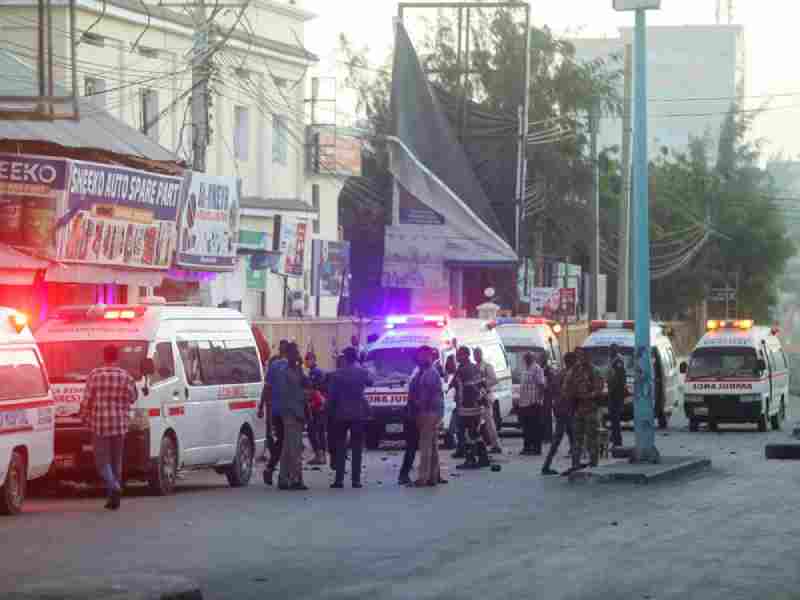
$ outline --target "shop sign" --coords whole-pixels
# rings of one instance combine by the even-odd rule
[[[281,254],[278,272],[283,275],[294,277],[302,277],[304,273],[305,253],[308,231],[308,221],[294,218],[282,218],[279,241],[279,249]]]
[[[176,263],[179,267],[190,268],[201,268],[205,270],[230,271],[234,269],[236,264],[236,245],[239,228],[239,187],[237,179],[233,177],[218,177],[190,171],[187,175],[186,192],[183,199],[180,214],[178,236],[178,249],[176,253]]]
[[[350,242],[342,241],[313,240],[313,251],[312,274],[313,288],[320,297],[338,297],[343,295],[344,282],[350,267]]]
[[[446,239],[439,232],[427,231],[421,227],[399,225],[385,228],[385,246],[381,286],[386,287],[421,289],[439,289],[446,286],[444,262]]]
[[[69,262],[121,266],[139,268],[168,269],[176,246],[178,205],[183,183],[182,178],[162,175],[127,168],[72,160],[72,164],[69,182],[66,213],[57,221],[57,259]]]
[[[17,244],[47,250],[54,246],[53,237],[57,211],[63,203],[68,170],[68,161],[43,157],[7,154],[0,153],[0,240],[12,244]]]

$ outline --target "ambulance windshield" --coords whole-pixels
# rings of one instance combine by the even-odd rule
[[[757,363],[757,358],[754,348],[719,347],[715,348],[702,348],[694,351],[690,360],[688,372],[688,378],[709,378],[714,377],[737,378],[751,378],[758,374]]]
[[[392,381],[400,381],[405,382],[411,375],[416,365],[415,360],[416,348],[381,348],[369,352],[365,364],[366,368],[371,372],[377,383]]]
[[[103,365],[103,355],[105,347],[111,345],[118,347],[119,353],[120,366],[126,370],[138,381],[141,377],[141,360],[146,357],[147,342],[107,341],[70,341],[43,343],[39,344],[51,383],[84,383],[92,370]]]

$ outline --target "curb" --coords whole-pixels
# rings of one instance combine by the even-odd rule
[[[662,457],[659,464],[634,464],[626,462],[620,462],[603,465],[590,471],[576,472],[576,477],[570,476],[570,481],[587,479],[603,483],[620,482],[640,484],[646,484],[675,479],[682,476],[710,468],[711,460],[705,457]]]
[[[141,574],[137,575],[121,574],[97,577],[68,577],[53,581],[38,582],[20,586],[9,593],[3,594],[4,600],[50,600],[56,598],[60,600],[202,600],[203,596],[199,584],[180,576]]]

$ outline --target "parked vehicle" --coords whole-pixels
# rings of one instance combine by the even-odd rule
[[[50,375],[56,403],[55,454],[53,478],[83,481],[96,479],[91,433],[79,414],[86,379],[91,371],[102,364],[103,349],[110,344],[118,346],[121,364],[136,380],[139,391],[125,445],[125,479],[146,480],[154,492],[161,495],[173,492],[179,469],[212,468],[226,476],[231,486],[246,486],[252,476],[254,457],[262,453],[265,439],[265,426],[257,417],[257,406],[263,385],[262,365],[250,326],[243,314],[229,309],[167,306],[162,298],[150,298],[137,305],[64,307],[35,333]]]
[[[769,327],[755,326],[753,320],[712,321],[707,322],[707,332],[700,340],[691,354],[688,363],[681,363],[681,371],[686,374],[684,408],[692,431],[697,431],[701,422],[706,422],[711,430],[716,430],[718,423],[756,423],[760,432],[766,431],[768,420],[774,430],[779,429],[786,416],[786,403],[789,396],[789,364],[776,330]]]
[[[673,413],[678,407],[681,399],[680,376],[676,356],[668,333],[663,325],[654,322],[651,326],[651,358],[653,362],[654,390],[655,402],[654,411],[660,428],[666,428]],[[593,364],[607,380],[611,357],[610,349],[613,344],[617,345],[625,361],[628,388],[633,391],[635,371],[634,359],[635,340],[634,321],[597,320],[590,323],[590,334],[581,345],[589,355]],[[633,394],[625,398],[622,417],[623,421],[633,421]],[[606,422],[608,411],[607,385],[600,402],[602,422]]]
[[[386,332],[376,341],[370,345],[365,364],[374,377],[375,385],[365,391],[371,407],[372,420],[368,428],[367,442],[368,448],[377,448],[384,438],[402,438],[407,398],[408,384],[416,366],[414,361],[416,350],[423,345],[429,345],[439,352],[439,365],[443,367],[459,346],[466,346],[473,350],[477,347],[482,348],[484,360],[493,366],[497,374],[498,384],[495,390],[495,417],[499,425],[512,412],[511,368],[501,340],[494,323],[475,319],[450,319],[443,315],[395,315],[386,318]],[[447,431],[455,402],[454,390],[445,395],[445,411],[443,430]]]
[[[551,368],[558,370],[561,366],[562,357],[557,335],[562,327],[557,323],[540,317],[518,317],[514,318],[498,318],[496,322],[497,330],[504,345],[511,368],[513,386],[512,391],[514,400],[519,396],[519,390],[520,374],[524,367],[523,358],[529,352],[533,353],[537,360],[544,355]],[[511,419],[504,419],[503,424],[507,426],[519,426],[514,414]]]
[[[0,307],[0,513],[8,515],[18,514],[23,508],[28,482],[46,475],[52,465],[54,454],[54,404],[42,358],[33,336],[27,325],[26,316],[11,309]]]

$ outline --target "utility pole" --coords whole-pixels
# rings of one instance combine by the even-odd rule
[[[630,44],[626,44],[624,60],[624,88],[622,126],[622,163],[621,167],[622,181],[622,193],[619,221],[617,308],[617,319],[631,319],[629,262],[630,254],[630,199],[631,123],[632,58],[632,49]]]
[[[599,112],[599,101],[594,97],[590,110],[589,123],[591,142],[591,156],[593,175],[591,214],[592,237],[590,250],[591,260],[591,274],[589,320],[599,319],[599,304],[598,300],[600,273],[600,242],[599,219],[599,198],[600,194],[599,175],[598,144]]]
[[[193,161],[192,167],[196,172],[206,172],[206,153],[208,145],[209,113],[208,98],[208,79],[210,70],[209,57],[209,42],[210,28],[207,22],[205,0],[197,0],[194,10],[195,31],[193,37],[192,70],[192,83],[191,104]]]

